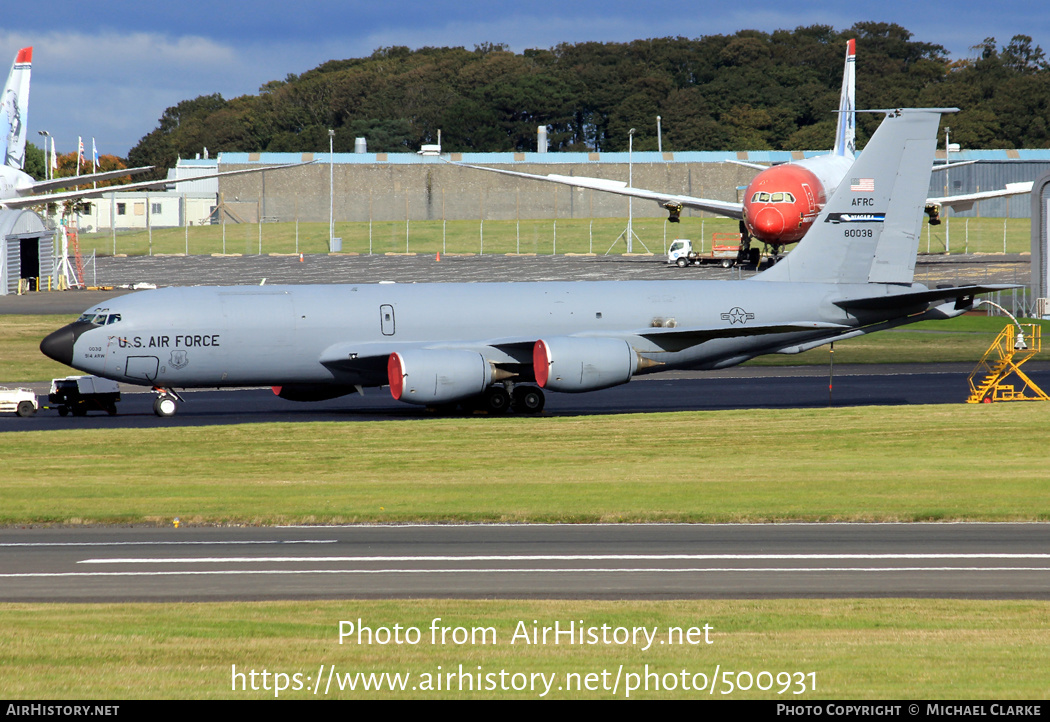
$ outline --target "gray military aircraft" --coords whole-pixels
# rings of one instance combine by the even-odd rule
[[[952,318],[971,308],[976,294],[1011,286],[988,285],[930,289],[912,280],[940,116],[949,109],[891,110],[850,171],[851,182],[839,186],[800,245],[775,266],[745,281],[540,282],[536,283],[386,284],[166,288],[127,295],[86,311],[77,321],[49,334],[40,344],[44,354],[82,371],[128,383],[152,386],[159,394],[153,406],[158,416],[171,416],[178,409],[178,388],[270,385],[282,398],[304,401],[334,398],[370,387],[388,386],[394,398],[411,404],[536,413],[544,407],[543,391],[582,392],[623,384],[636,375],[666,369],[712,369],[732,366],[765,353],[796,353],[828,343],[923,320]]]

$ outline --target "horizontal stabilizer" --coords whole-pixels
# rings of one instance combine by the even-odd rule
[[[953,299],[957,301],[969,299],[968,305],[972,305],[973,297],[978,294],[1012,289],[1022,287],[1014,284],[989,284],[985,285],[963,286],[940,288],[917,292],[846,299],[835,301],[835,305],[847,310],[879,311],[931,303],[935,301]]]

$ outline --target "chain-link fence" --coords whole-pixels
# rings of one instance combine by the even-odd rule
[[[334,223],[334,238],[341,239],[339,252],[365,254],[402,253],[546,254],[623,253],[628,250],[626,239],[627,217],[617,218],[566,218],[506,220],[393,220]],[[313,222],[268,222],[257,223],[222,223],[130,231],[80,233],[81,250],[101,255],[222,254],[309,254],[330,252],[329,224]],[[980,253],[984,254],[1025,253],[1030,251],[1030,219],[997,218],[950,218],[938,226],[924,226],[919,245],[919,253],[942,254]],[[635,235],[631,251],[663,254],[675,238],[690,238],[696,247],[709,248],[715,233],[737,233],[739,223],[729,218],[684,217],[677,225],[660,218],[634,217],[631,224]]]

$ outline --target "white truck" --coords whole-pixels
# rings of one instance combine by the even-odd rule
[[[0,412],[14,412],[20,417],[26,417],[34,415],[39,408],[39,403],[36,395],[33,391],[23,388],[12,389],[0,386]]]
[[[674,264],[682,268],[692,265],[700,265],[706,263],[718,263],[724,268],[730,268],[738,263],[740,255],[740,245],[733,245],[713,244],[709,252],[695,252],[690,239],[674,239],[668,251],[668,264]]]
[[[119,385],[114,381],[94,376],[69,376],[63,378],[53,379],[48,399],[52,407],[56,408],[62,417],[71,413],[75,416],[85,416],[90,409],[104,411],[110,415],[117,415],[116,403],[120,401]]]

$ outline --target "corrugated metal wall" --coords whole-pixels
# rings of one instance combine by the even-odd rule
[[[39,262],[39,272],[42,286],[46,280],[49,275],[54,283],[54,253],[53,232],[47,229],[40,217],[31,211],[21,210],[0,210],[0,295],[17,293],[22,269],[22,247],[24,243],[35,244]]]

